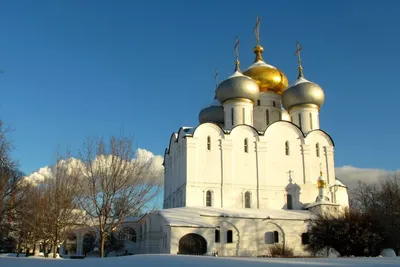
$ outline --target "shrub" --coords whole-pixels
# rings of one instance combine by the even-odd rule
[[[293,257],[294,253],[293,252],[293,248],[292,248],[288,246],[284,246],[281,244],[276,244],[268,248],[270,256],[273,257]]]

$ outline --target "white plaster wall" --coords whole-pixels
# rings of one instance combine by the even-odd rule
[[[254,107],[254,127],[259,131],[264,131],[267,126],[273,123],[282,119],[281,100],[281,96],[277,94],[270,92],[261,92],[259,102],[258,101]],[[267,109],[269,116],[269,124],[267,124]]]
[[[220,227],[220,243],[215,243],[215,228],[209,228],[177,227],[171,227],[171,254],[177,254],[179,250],[179,241],[184,235],[192,233],[198,234],[205,238],[207,242],[207,253],[217,252],[221,256],[253,256],[268,255],[268,248],[274,244],[266,244],[265,234],[268,232],[278,231],[279,235],[279,244],[284,244],[289,247],[293,248],[296,255],[308,255],[303,250],[303,246],[301,243],[301,234],[307,232],[307,222],[299,220],[268,220],[258,219],[236,218],[231,218],[209,217],[209,221]],[[232,230],[233,234],[233,243],[227,243],[227,230]]]

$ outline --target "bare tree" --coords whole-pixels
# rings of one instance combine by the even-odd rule
[[[82,189],[79,202],[81,209],[85,211],[88,219],[86,224],[98,231],[100,239],[100,255],[104,258],[104,244],[106,239],[121,223],[126,217],[136,213],[147,204],[158,194],[159,190],[156,180],[157,174],[153,173],[151,165],[139,158],[135,157],[135,152],[130,139],[121,137],[112,137],[106,142],[102,139],[96,142],[88,140],[83,150],[80,154],[80,159],[83,164],[81,168],[80,188]]]
[[[384,225],[386,229],[390,234],[388,242],[388,245],[399,250],[400,246],[400,173],[394,173],[382,181],[378,184],[369,185],[359,181],[359,186],[353,192],[352,208],[360,211],[364,213],[371,214]]]

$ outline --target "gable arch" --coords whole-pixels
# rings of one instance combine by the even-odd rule
[[[316,129],[309,132],[306,137],[306,143],[313,143],[316,139],[317,141],[318,137],[323,137],[330,146],[334,147],[335,145],[333,140],[331,136],[326,132],[320,129]]]
[[[198,137],[202,135],[203,133],[208,131],[209,130],[213,131],[215,135],[216,134],[218,135],[222,138],[225,138],[225,133],[223,129],[219,125],[212,123],[207,122],[199,125],[194,129],[193,133],[193,137]]]
[[[259,141],[259,132],[253,127],[249,125],[241,124],[239,125],[234,126],[230,132],[230,135],[233,139],[236,135],[240,135],[240,133],[244,133],[244,135],[248,136],[248,133],[256,139],[256,141]]]
[[[263,135],[266,139],[273,140],[268,138],[271,135],[276,131],[291,131],[295,133],[298,137],[301,142],[301,144],[305,144],[305,136],[301,129],[296,125],[291,122],[285,121],[276,121],[268,126],[264,132]]]

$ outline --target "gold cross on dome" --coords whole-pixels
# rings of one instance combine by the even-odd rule
[[[302,48],[299,42],[297,40],[296,44],[296,48],[297,48],[295,52],[295,56],[296,54],[298,58],[298,62],[300,68],[302,65],[301,56],[300,52],[302,49]]]
[[[260,19],[257,15],[256,20],[256,24],[254,30],[255,35],[256,39],[256,46],[259,46],[260,42]]]

